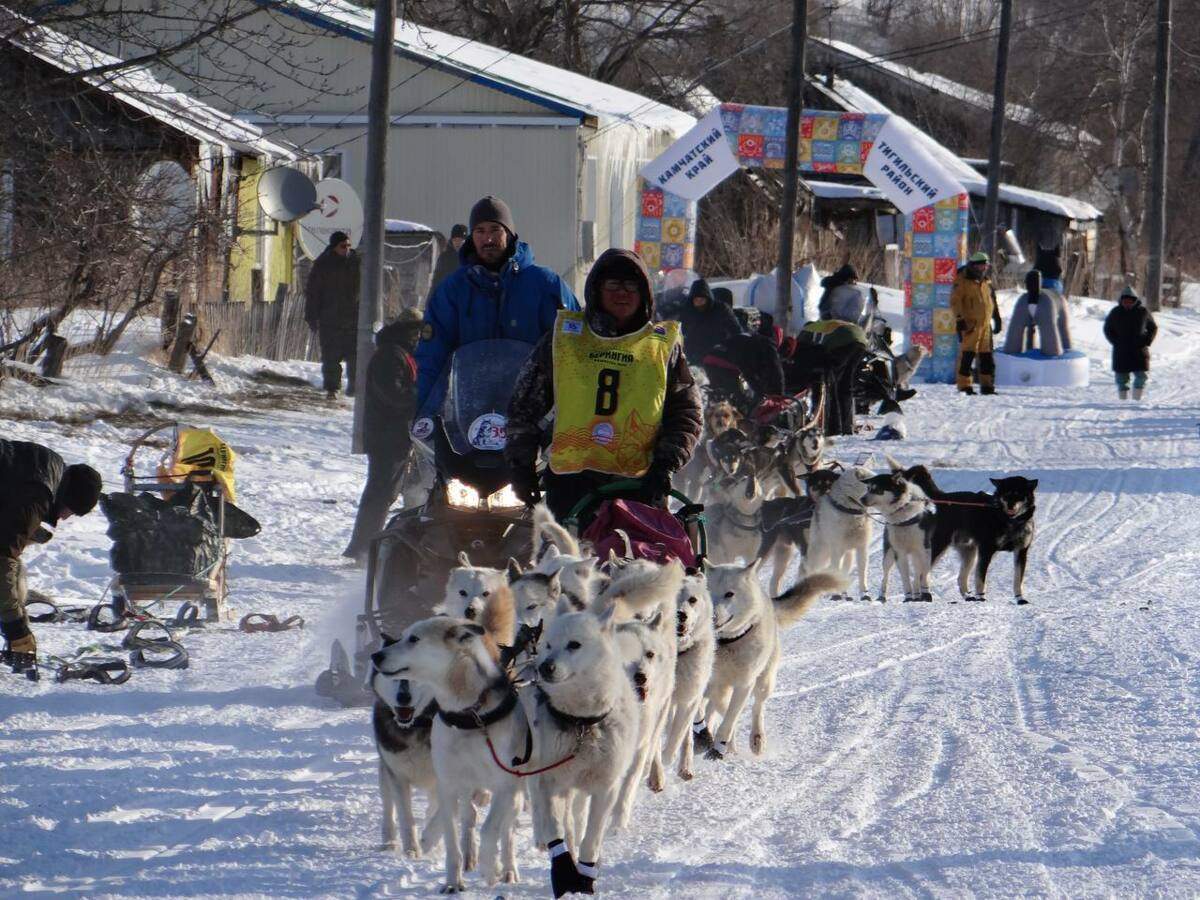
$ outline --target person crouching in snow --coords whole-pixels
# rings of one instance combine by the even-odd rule
[[[36,654],[36,643],[26,611],[27,593],[24,567],[20,557],[30,543],[45,543],[51,536],[42,523],[54,526],[73,515],[85,515],[93,509],[99,498],[102,486],[101,476],[95,469],[83,464],[66,466],[61,456],[48,448],[35,443],[0,439],[0,631],[10,652],[24,654]]]
[[[663,506],[671,487],[671,476],[689,461],[702,431],[702,402],[684,353],[677,322],[654,322],[654,301],[649,275],[641,258],[630,250],[608,249],[597,259],[585,282],[586,311],[560,310],[552,331],[540,341],[518,375],[508,410],[506,460],[512,472],[514,492],[530,506],[539,500],[541,492],[536,465],[545,436],[542,423],[553,410],[546,477],[546,502],[555,517],[563,519],[580,500],[602,485],[629,477],[642,479],[641,501]]]
[[[1150,346],[1156,337],[1157,327],[1151,312],[1143,305],[1135,291],[1130,287],[1125,287],[1117,303],[1105,319],[1104,332],[1106,338],[1112,346],[1112,365],[1118,390],[1118,399],[1129,399],[1130,378],[1132,374],[1134,401],[1142,399],[1148,376],[1150,360]]]
[[[411,445],[409,426],[415,414],[417,365],[412,354],[420,338],[423,320],[419,311],[406,307],[395,321],[386,325],[375,335],[376,349],[368,365],[363,426],[363,441],[368,460],[368,477],[360,501],[351,541],[342,555],[360,562],[366,557],[372,537],[384,528],[388,511],[400,492],[403,476]]]
[[[959,392],[973,396],[972,377],[974,365],[978,361],[978,376],[982,394],[995,394],[994,381],[995,365],[993,353],[993,334],[1001,332],[1002,324],[996,300],[995,290],[988,276],[990,261],[987,253],[977,252],[970,257],[955,279],[949,305],[956,317],[956,323],[960,344],[956,381]]]

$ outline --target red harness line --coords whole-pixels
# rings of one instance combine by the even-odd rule
[[[943,505],[956,505],[972,507],[991,508],[994,504],[986,503],[948,500],[942,499],[936,499],[930,498],[934,504]]]
[[[494,761],[498,767],[507,773],[519,777],[528,777],[549,771],[559,767],[574,759],[576,754],[571,754],[564,758],[550,765],[530,771],[523,772],[508,767],[500,760],[496,752],[489,736],[485,733],[485,741]]]

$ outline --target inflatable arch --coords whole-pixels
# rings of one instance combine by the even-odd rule
[[[953,382],[958,341],[948,302],[956,270],[966,256],[969,201],[965,189],[925,148],[916,129],[901,116],[804,110],[800,120],[800,172],[862,175],[876,185],[904,216],[903,259],[906,343],[924,345],[930,353],[919,374],[926,381]],[[636,249],[652,271],[693,266],[698,201],[739,168],[784,168],[787,112],[782,108],[725,103],[714,108],[690,131],[641,170]]]

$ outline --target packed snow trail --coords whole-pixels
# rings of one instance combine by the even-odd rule
[[[1194,611],[1200,543],[1200,442],[1197,438],[1199,316],[1191,310],[1163,314],[1147,402],[1117,402],[1097,328],[1106,305],[1091,303],[1073,324],[1076,340],[1093,355],[1093,386],[1079,392],[1005,388],[995,398],[957,396],[949,386],[924,387],[907,406],[910,440],[887,444],[848,439],[834,450],[844,460],[884,448],[906,463],[926,462],[947,489],[988,489],[988,476],[1017,473],[1039,479],[1037,534],[1025,586],[1029,607],[1011,606],[1011,556],[1002,553],[992,567],[987,604],[953,604],[955,566],[949,558],[936,567],[934,605],[822,602],[785,636],[778,690],[768,706],[769,747],[761,759],[749,756],[744,728],[737,755],[722,764],[698,759],[696,781],[641,796],[630,833],[611,837],[602,860],[601,888],[611,897],[1193,895],[1200,891],[1200,636]],[[363,459],[345,454],[349,406],[327,407],[296,391],[275,411],[260,397],[234,414],[203,416],[237,449],[241,504],[265,523],[260,537],[237,544],[230,575],[235,616],[254,610],[305,616],[303,632],[249,635],[211,628],[184,637],[193,661],[187,671],[137,671],[125,687],[39,684],[0,674],[0,895],[321,897],[430,895],[439,883],[442,859],[411,861],[378,851],[380,811],[368,711],[337,709],[311,690],[334,635],[349,635],[364,577],[340,560],[364,474]],[[114,482],[129,439],[140,429],[125,417],[83,424],[69,413],[88,404],[19,388],[0,400],[5,436],[43,441],[98,468]],[[72,604],[98,601],[110,576],[102,516],[69,522],[28,560],[31,585]],[[532,847],[527,815],[521,829],[523,884],[503,893],[511,898],[549,896],[546,855]],[[80,625],[36,625],[42,647],[56,653],[96,639]],[[140,373],[122,382],[117,394],[179,402],[169,388]],[[223,362],[224,383],[243,384],[249,363]],[[870,576],[873,591],[880,573],[877,537]],[[473,875],[469,885],[481,896],[494,896]],[[88,402],[102,409],[112,398],[89,395]],[[314,367],[292,366],[315,381]]]

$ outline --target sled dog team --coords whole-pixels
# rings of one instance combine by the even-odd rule
[[[837,573],[815,572],[773,600],[758,580],[758,563],[715,565],[686,573],[680,564],[589,557],[543,506],[535,510],[533,559],[501,570],[472,566],[464,554],[450,576],[436,615],[412,625],[373,656],[374,728],[380,763],[384,843],[415,857],[445,843],[445,894],[465,889],[464,872],[477,868],[489,884],[518,882],[514,826],[523,808],[531,810],[535,843],[548,852],[553,895],[594,892],[607,831],[628,826],[639,788],[663,791],[671,765],[682,780],[692,780],[695,747],[717,760],[732,752],[737,722],[752,697],[751,751],[761,754],[766,742],[764,713],[780,659],[780,631],[794,624],[819,596],[845,587]],[[429,793],[428,813],[419,835],[412,809],[413,787]],[[476,839],[477,810],[488,807]]]
[[[733,751],[737,725],[751,698],[750,750],[759,755],[766,747],[765,706],[772,693],[781,652],[780,636],[821,596],[847,590],[843,569],[856,568],[858,593],[865,600],[868,547],[876,519],[884,524],[882,601],[892,567],[899,569],[907,601],[928,601],[931,564],[952,546],[960,557],[959,589],[966,600],[984,600],[988,565],[997,551],[1014,553],[1014,598],[1023,604],[1023,575],[1033,530],[1035,480],[1016,477],[993,479],[994,493],[941,492],[924,466],[903,467],[889,458],[889,472],[877,475],[863,466],[816,468],[801,475],[807,496],[760,501],[751,538],[731,543],[721,540],[727,519],[718,514],[717,547],[753,562],[708,564],[686,572],[680,564],[593,557],[542,505],[534,510],[532,559],[500,569],[477,567],[462,553],[434,615],[389,638],[373,657],[374,729],[380,764],[384,844],[415,858],[445,843],[444,894],[465,890],[464,872],[478,869],[489,885],[518,882],[515,825],[524,808],[531,811],[535,844],[548,852],[553,896],[595,892],[607,830],[627,827],[638,791],[665,789],[669,765],[684,782],[694,778],[694,751],[718,761]],[[716,486],[714,503],[762,499],[754,472],[739,477],[735,466]],[[779,584],[796,548],[804,554],[801,580],[780,595]],[[412,809],[413,787],[429,794],[428,813],[419,836]],[[775,557],[772,594],[760,584],[759,566],[767,554]],[[770,529],[761,518],[763,505],[785,503]],[[477,816],[484,805],[488,809],[476,836]],[[974,595],[967,587],[974,568]]]

